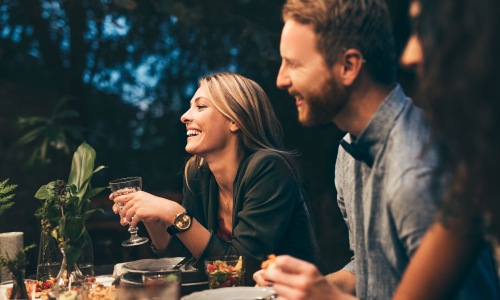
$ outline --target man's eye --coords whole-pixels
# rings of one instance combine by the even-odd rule
[[[289,68],[293,68],[292,69],[297,67],[297,64],[295,62],[287,61],[287,64]]]

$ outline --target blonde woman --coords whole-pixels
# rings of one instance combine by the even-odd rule
[[[292,155],[283,149],[280,125],[266,94],[257,83],[240,75],[229,73],[221,73],[205,77],[200,80],[198,89],[190,102],[190,107],[180,119],[186,125],[187,137],[186,151],[193,155],[185,166],[185,181],[182,204],[141,191],[136,193],[117,197],[109,196],[116,203],[126,203],[121,212],[122,225],[144,223],[152,239],[153,247],[159,254],[180,255],[193,255],[201,264],[204,258],[222,255],[241,255],[247,258],[246,283],[253,284],[252,274],[260,268],[260,264],[269,253],[293,255],[311,262],[315,262],[316,248],[309,216],[298,179],[298,174]]]

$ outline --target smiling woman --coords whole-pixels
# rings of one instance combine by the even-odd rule
[[[186,164],[182,205],[141,191],[129,195],[109,198],[117,202],[126,203],[120,212],[122,219],[131,220],[131,226],[143,221],[153,241],[153,250],[161,255],[194,256],[198,268],[203,269],[203,259],[210,257],[228,255],[244,256],[247,262],[245,278],[245,284],[254,285],[252,276],[269,253],[292,255],[311,262],[316,262],[316,243],[303,193],[299,181],[299,175],[292,154],[283,149],[281,128],[266,94],[257,83],[240,75],[229,73],[220,73],[201,78],[198,89],[190,101],[190,108],[182,115],[181,120],[186,126],[187,139],[185,151],[193,155]]]

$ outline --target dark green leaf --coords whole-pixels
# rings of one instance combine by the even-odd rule
[[[42,185],[38,190],[35,195],[35,198],[42,200],[49,198],[50,195],[47,188],[48,185]]]
[[[88,189],[84,196],[83,198],[88,199],[90,199],[94,197],[103,191],[107,189],[107,187],[102,187],[98,188],[94,188],[89,190]]]
[[[44,129],[43,127],[38,127],[28,132],[21,137],[18,141],[19,144],[21,145],[25,145],[30,143],[36,139],[37,138],[41,136]]]

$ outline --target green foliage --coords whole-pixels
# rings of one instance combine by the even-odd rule
[[[11,259],[7,253],[5,251],[5,256],[3,256],[0,252],[0,266],[7,269],[10,272],[15,276],[19,276],[24,269],[27,263],[26,256],[26,252],[35,247],[35,243],[31,245],[27,246],[22,249],[17,253],[16,252],[15,258]]]
[[[8,183],[9,179],[7,179],[1,182],[0,183],[0,215],[1,215],[13,205],[14,203],[15,202],[11,201],[15,195],[16,194],[8,194],[10,193],[18,186],[14,184],[9,185]]]
[[[31,167],[39,164],[43,166],[49,164],[52,160],[48,150],[53,149],[69,155],[72,146],[70,142],[70,137],[77,138],[82,135],[83,127],[73,125],[69,122],[79,117],[79,113],[75,110],[64,108],[70,98],[66,97],[62,97],[54,106],[51,115],[47,117],[41,116],[22,116],[18,118],[16,125],[21,129],[26,129],[27,131],[18,141],[19,146],[32,145],[34,149],[30,158],[27,163]]]
[[[50,239],[51,237],[57,240],[59,247],[64,248],[68,264],[72,264],[76,262],[80,256],[81,250],[87,234],[85,226],[85,222],[95,210],[90,210],[90,198],[95,196],[104,190],[107,187],[92,188],[90,184],[90,180],[95,173],[106,167],[100,166],[94,169],[96,152],[91,146],[84,142],[82,143],[74,154],[70,174],[67,182],[60,180],[53,181],[40,187],[36,193],[35,198],[42,200],[42,206],[36,211],[35,215],[41,219],[42,227],[46,237]]]

